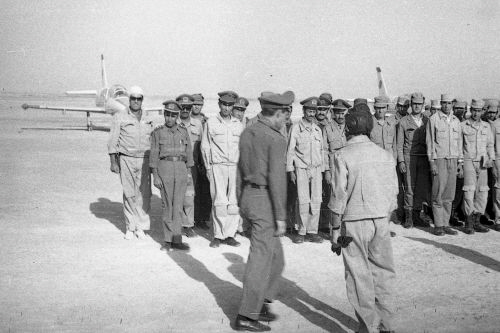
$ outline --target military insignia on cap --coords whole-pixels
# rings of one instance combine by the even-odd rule
[[[171,103],[169,104],[168,104],[167,108],[172,109],[176,108],[175,107],[175,104]]]
[[[317,105],[317,101],[314,99],[312,100],[311,101],[311,105],[316,106]]]

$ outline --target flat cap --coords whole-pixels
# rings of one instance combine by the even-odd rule
[[[420,92],[415,92],[411,94],[411,102],[414,103],[424,103],[424,97],[422,93]]]
[[[366,98],[356,98],[355,100],[354,98],[353,104],[354,106],[360,104],[366,104],[367,106],[368,102]]]
[[[314,96],[305,99],[300,102],[300,103],[305,109],[309,108],[310,109],[316,109],[319,103],[319,98]]]
[[[436,109],[441,109],[441,106],[439,101],[435,99],[433,99],[432,101],[431,99],[431,103],[430,107]]]
[[[483,108],[485,104],[483,100],[481,99],[472,99],[471,104],[471,109],[481,109]]]
[[[285,106],[290,106],[294,102],[295,96],[292,91],[287,91],[282,94],[273,93],[273,92],[266,91],[261,93],[261,96],[258,98],[260,102],[262,108],[265,109],[281,108]]]
[[[322,101],[326,102],[327,104],[324,105],[331,105],[333,102],[333,98],[331,94],[329,93],[323,93],[319,96],[319,100]]]
[[[193,104],[198,105],[203,105],[204,103],[204,98],[202,94],[200,93],[190,95],[193,97]]]
[[[441,98],[440,101],[445,102],[452,102],[453,99],[452,98],[449,94],[441,94]]]
[[[191,105],[194,103],[194,99],[191,95],[187,94],[181,94],[176,98],[176,102],[182,106],[183,105]]]
[[[337,111],[344,111],[350,108],[351,106],[348,102],[342,99],[337,99],[332,102],[332,109],[334,112]]]
[[[242,97],[238,97],[235,102],[234,107],[242,108],[246,109],[248,107],[249,103],[249,102],[246,98]]]
[[[138,86],[134,86],[130,87],[130,88],[128,92],[130,97],[131,96],[139,96],[143,97],[144,95],[143,89]]]
[[[347,132],[350,135],[361,135],[359,134],[369,135],[369,134],[373,128],[373,117],[367,104],[358,104],[349,110],[346,116],[345,121]]]
[[[374,98],[374,107],[385,107],[389,105],[390,99],[386,96],[378,96]]]
[[[164,109],[163,107],[164,112],[177,113],[179,113],[181,109],[181,106],[176,101],[172,100],[168,100],[164,102],[163,101]]]
[[[399,96],[397,100],[397,104],[400,105],[404,106],[409,105],[409,99],[405,96]]]

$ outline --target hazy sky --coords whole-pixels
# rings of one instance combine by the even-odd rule
[[[3,0],[0,15],[0,87],[8,91],[36,91],[57,93],[70,89],[95,89],[100,85],[100,53],[105,54],[109,82],[142,86],[148,94],[177,95],[184,92],[203,92],[205,96],[215,96],[217,91],[230,89],[253,99],[263,90],[283,91],[290,88],[301,98],[329,91],[336,97],[372,97],[378,94],[375,67],[381,66],[390,94],[395,95],[419,90],[432,99],[444,91],[463,98],[480,97],[500,97],[500,0],[339,1],[302,0],[201,1],[123,1]]]

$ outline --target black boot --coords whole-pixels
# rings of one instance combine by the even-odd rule
[[[467,215],[466,220],[465,226],[464,233],[469,234],[473,234],[475,233],[474,226],[474,221],[475,217],[472,213],[472,215]]]
[[[462,227],[463,225],[463,223],[459,220],[457,212],[455,208],[453,206],[451,211],[449,223],[452,226]]]
[[[407,229],[412,228],[413,226],[413,221],[412,210],[410,209],[405,209],[405,222],[403,223],[403,227]]]
[[[488,232],[489,230],[488,228],[484,226],[480,223],[481,213],[476,213],[478,212],[474,213],[474,227],[473,227],[475,231],[483,233]]]

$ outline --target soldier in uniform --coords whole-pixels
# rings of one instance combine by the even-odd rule
[[[237,231],[239,220],[239,212],[236,195],[236,172],[239,153],[238,145],[243,127],[242,123],[238,119],[231,116],[232,108],[239,95],[231,91],[219,92],[219,105],[220,113],[215,117],[209,118],[205,124],[201,146],[202,153],[208,178],[210,182],[210,190],[212,198],[212,211],[211,215],[213,224],[214,237],[209,246],[215,248],[223,242],[228,245],[233,246],[239,246],[240,244],[234,237]]]
[[[330,110],[331,112],[331,106],[333,102],[333,98],[331,94],[324,92],[326,93],[322,93],[319,97],[320,102],[320,106],[327,106],[328,108],[326,115],[326,118],[328,123],[332,121],[332,116]]]
[[[359,322],[359,333],[391,332],[394,313],[392,301],[392,288],[395,278],[395,271],[388,216],[389,212],[396,208],[396,198],[398,189],[396,173],[396,164],[393,154],[379,147],[368,138],[373,126],[373,118],[367,105],[359,104],[350,109],[346,118],[347,144],[335,153],[333,159],[333,176],[334,180],[332,198],[329,206],[334,215],[331,237],[332,246],[339,246],[338,239],[341,233],[346,236],[352,237],[353,241],[342,251],[344,261],[347,293],[348,299],[354,309]]]
[[[181,107],[181,111],[176,123],[181,127],[185,128],[189,134],[192,147],[194,165],[193,166],[188,174],[186,194],[183,206],[182,219],[183,233],[188,237],[195,237],[197,236],[193,229],[195,218],[195,210],[200,208],[195,206],[200,204],[195,191],[199,177],[199,162],[202,158],[200,155],[200,147],[203,128],[202,122],[198,119],[194,119],[190,115],[193,105],[194,100],[192,96],[187,94],[182,94],[175,99]]]
[[[322,173],[324,171],[323,152],[323,141],[321,129],[315,124],[315,116],[319,102],[318,97],[311,97],[301,101],[304,116],[299,122],[293,125],[291,130],[287,154],[286,170],[289,174],[291,181],[297,185],[297,189],[300,219],[299,223],[296,227],[299,234],[294,239],[295,244],[303,243],[307,234],[307,240],[318,243],[322,242],[323,238],[318,235],[320,208],[322,199],[321,195]]]
[[[486,117],[485,117],[491,128],[494,142],[495,152],[495,161],[492,168],[488,170],[488,185],[490,188],[486,211],[494,221],[493,229],[499,231],[500,231],[500,182],[499,178],[500,170],[500,121],[497,121],[497,118],[499,101],[495,99],[489,99],[486,104]]]
[[[244,127],[245,127],[248,120],[248,118],[244,117],[245,113],[246,110],[249,104],[249,100],[241,96],[237,98],[232,110],[232,116],[236,118],[241,121]]]
[[[195,199],[194,220],[197,225],[203,229],[209,229],[207,223],[210,219],[211,206],[212,206],[210,191],[210,184],[208,180],[201,152],[201,140],[199,144],[193,143],[193,153],[195,166],[198,174],[196,182],[194,182]],[[200,93],[191,95],[193,98],[193,104],[190,117],[191,119],[195,119],[201,122],[203,126],[208,118],[201,112],[204,104],[204,96]]]
[[[177,121],[181,107],[176,101],[168,100],[163,103],[165,122],[164,126],[159,127],[152,133],[151,144],[150,166],[152,170],[154,186],[160,190],[162,201],[162,223],[165,243],[161,248],[162,251],[170,251],[174,249],[183,250],[189,250],[189,245],[182,243],[182,212],[186,190],[188,173],[190,173],[193,165],[192,150],[189,134],[185,127],[177,126]]]
[[[376,144],[380,147],[392,153],[396,159],[397,156],[396,143],[396,122],[394,117],[386,117],[386,112],[388,111],[389,99],[384,96],[379,96],[374,98],[374,111],[373,128],[370,134],[370,139]]]
[[[150,222],[151,174],[149,169],[150,137],[154,127],[153,120],[143,113],[142,104],[144,93],[140,87],[134,86],[129,89],[129,99],[130,105],[127,111],[116,113],[113,118],[108,145],[108,152],[110,156],[111,171],[119,174],[123,188],[123,204],[126,228],[125,239],[129,240],[133,238],[134,234],[140,239],[145,237],[144,231],[150,229]]]
[[[274,321],[278,317],[270,311],[269,303],[273,301],[277,293],[279,280],[284,267],[284,261],[283,250],[279,236],[284,235],[286,228],[286,201],[287,185],[286,174],[284,169],[287,141],[280,131],[284,125],[286,109],[293,101],[293,93],[286,94],[268,94],[259,98],[262,108],[262,116],[255,125],[248,127],[241,136],[240,145],[240,159],[238,165],[239,173],[243,182],[241,195],[238,195],[242,214],[250,222],[252,230],[250,241],[251,245],[243,282],[243,294],[235,325],[236,330],[245,330],[257,332],[269,331],[270,327],[258,321]]]
[[[395,118],[397,122],[407,115],[410,103],[410,102],[407,97],[403,96],[399,96],[396,105],[396,111]]]
[[[432,178],[432,207],[435,227],[434,234],[438,236],[442,236],[446,234],[456,235],[457,231],[449,227],[449,222],[452,211],[452,203],[454,198],[456,185],[457,175],[463,174],[462,130],[459,119],[451,113],[452,98],[447,94],[441,94],[441,109],[429,118],[426,134],[427,153],[429,161]]]
[[[423,108],[424,96],[420,93],[413,93],[411,96],[411,105],[412,113],[402,118],[399,122],[397,130],[397,137],[398,167],[404,176],[405,186],[405,201],[404,205],[405,213],[405,220],[402,227],[408,228],[412,228],[414,224],[421,226],[428,226],[426,221],[422,220],[420,216],[424,201],[428,201],[430,184],[429,163],[426,156],[427,152],[426,145],[426,127],[428,119],[421,114]]]
[[[465,233],[471,234],[475,231],[480,232],[486,232],[490,230],[480,223],[480,217],[485,212],[488,194],[487,173],[487,168],[492,167],[495,159],[494,141],[490,125],[481,120],[484,104],[483,100],[473,100],[471,104],[471,118],[461,123],[462,128],[463,156],[464,160],[463,165],[464,179],[463,192],[464,190],[463,205],[463,209],[466,219]]]
[[[435,114],[435,113],[441,109],[441,106],[439,101],[437,100],[431,100],[430,110],[430,114],[431,116]]]
[[[463,212],[458,208],[463,206],[463,191],[464,181],[463,174],[459,174],[456,183],[455,196],[452,205],[452,210],[450,220],[450,225],[459,227],[463,226],[461,221],[465,220],[465,216]],[[465,121],[466,107],[466,102],[462,101],[456,98],[452,102],[452,107],[453,113],[459,120],[461,122]]]

